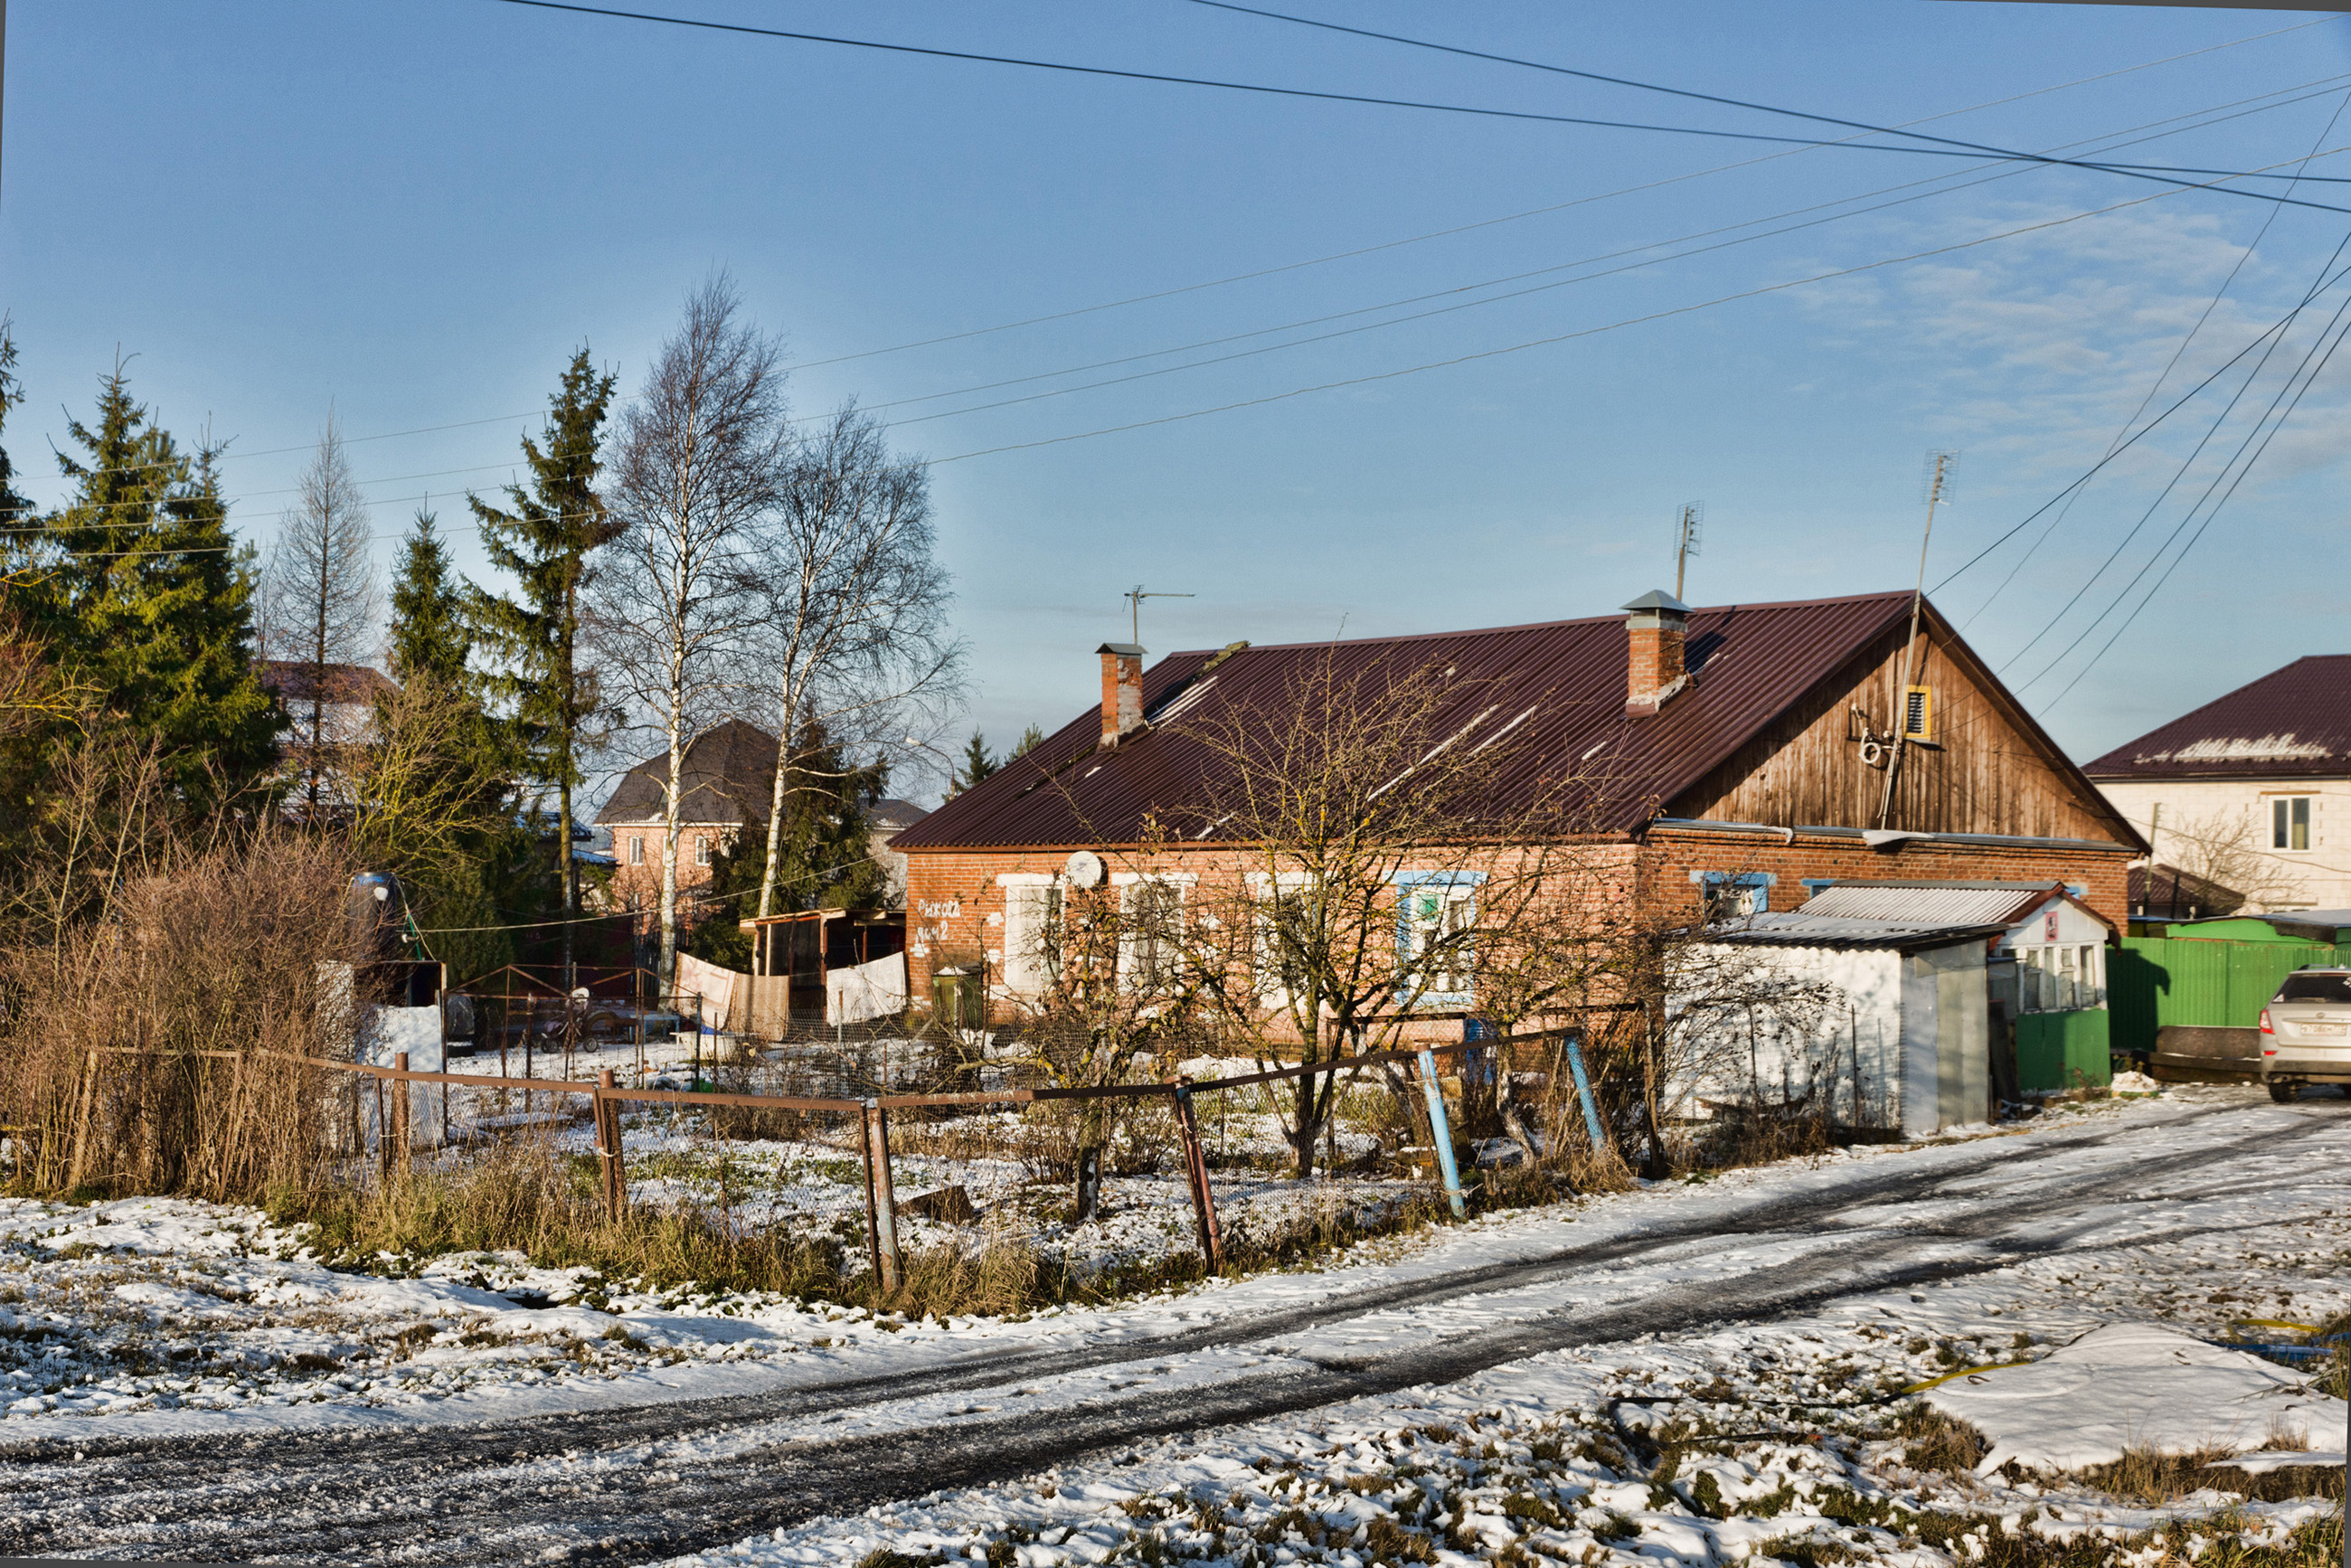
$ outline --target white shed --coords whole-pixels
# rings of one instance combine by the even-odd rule
[[[1932,925],[1814,914],[1807,910],[1761,914],[1719,925],[1699,953],[1726,964],[1743,964],[1765,982],[1730,987],[1728,995],[1765,997],[1765,1002],[1714,1002],[1693,992],[1677,1001],[1702,1103],[1817,1105],[1839,1124],[1925,1135],[1952,1125],[1983,1122],[1992,1116],[1986,963],[1989,947],[2006,926],[1984,923]],[[1773,978],[1806,1004],[1780,1011],[1768,1005]]]

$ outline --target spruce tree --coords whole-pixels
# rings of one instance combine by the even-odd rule
[[[1015,744],[1011,754],[1014,758],[1024,755],[1042,744],[1047,737],[1046,734],[1040,726],[1033,723],[1026,727]]]
[[[0,315],[0,428],[4,428],[7,413],[25,399],[23,391],[15,371],[17,354],[9,318]],[[13,489],[14,470],[4,445],[0,447],[0,526],[12,529],[26,526],[30,518],[30,503]],[[0,549],[0,560],[8,560],[14,551]]]
[[[580,759],[583,732],[600,708],[594,674],[581,666],[580,643],[581,595],[592,570],[590,557],[619,532],[596,490],[601,429],[616,383],[612,374],[597,372],[584,346],[566,368],[539,438],[525,437],[521,444],[531,475],[528,486],[508,486],[503,508],[469,494],[486,557],[516,583],[511,596],[468,591],[469,612],[481,641],[498,662],[489,685],[509,706],[524,773],[553,789],[557,797],[556,852],[561,910],[568,921],[579,909],[577,869],[571,852],[573,793],[583,779]],[[571,964],[571,926],[564,925],[563,961],[568,979]]]
[[[952,776],[947,793],[950,799],[974,787],[999,769],[1000,764],[987,747],[982,732],[976,729],[967,742],[962,761]]]
[[[465,694],[472,682],[467,667],[473,639],[464,613],[465,599],[452,576],[434,514],[420,508],[403,548],[391,596],[392,617],[389,653],[394,677],[404,683],[423,675],[453,694]]]
[[[253,671],[254,556],[230,537],[213,445],[187,453],[131,399],[120,365],[102,382],[96,419],[67,427],[81,456],[58,455],[61,471],[78,485],[73,500],[45,520],[46,580],[27,593],[37,625],[66,661],[100,685],[107,706],[157,745],[164,768],[183,801],[202,810],[261,778],[275,761],[278,711]]]

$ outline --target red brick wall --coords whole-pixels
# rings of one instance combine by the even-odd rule
[[[643,909],[659,906],[663,826],[657,823],[614,826],[612,832],[616,868],[610,883],[611,896],[617,904]],[[681,893],[708,880],[713,868],[695,863],[695,845],[707,841],[715,856],[724,845],[726,835],[736,830],[713,826],[681,825],[676,883]],[[630,841],[638,836],[644,840],[644,864],[633,866],[630,862]]]
[[[2111,851],[1915,841],[1875,851],[1853,839],[1802,836],[1785,843],[1777,833],[1654,830],[1644,841],[1594,846],[1596,852],[1577,859],[1587,898],[1613,903],[1629,900],[1659,911],[1697,913],[1699,892],[1690,872],[1775,874],[1769,901],[1772,910],[1794,909],[1808,896],[1802,879],[1975,880],[2079,883],[2088,888],[2083,901],[2114,924],[2118,934],[2126,929],[2127,850],[2117,844]],[[907,852],[908,970],[911,993],[918,1007],[928,1005],[931,971],[947,957],[981,956],[994,984],[1000,975],[1005,896],[995,878],[1004,873],[1050,873],[1062,869],[1069,851],[1056,850],[914,850]],[[1244,858],[1231,850],[1177,850],[1155,858],[1153,870],[1196,872],[1205,881],[1239,872]]]

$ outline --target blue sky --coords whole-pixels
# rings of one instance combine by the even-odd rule
[[[1608,131],[1237,94],[738,37],[465,0],[165,5],[153,0],[19,0],[10,16],[0,213],[0,306],[13,316],[29,398],[5,439],[39,500],[60,495],[47,451],[116,356],[176,432],[228,437],[239,528],[266,543],[307,445],[331,408],[369,479],[384,559],[422,494],[459,526],[464,488],[497,485],[567,356],[583,341],[632,389],[688,287],[726,267],[760,322],[789,338],[801,413],[854,397],[893,421],[899,447],[927,455],[973,664],[972,723],[1001,745],[1031,720],[1053,727],[1092,699],[1095,644],[1125,632],[1127,586],[1196,593],[1145,604],[1142,638],[1154,650],[1528,622],[1601,612],[1670,578],[1670,518],[1702,498],[1708,528],[1687,597],[1709,604],[1905,587],[1916,573],[1924,452],[1960,449],[1958,502],[1938,519],[1930,585],[2082,474],[2163,379],[2159,409],[2288,312],[2344,236],[2349,217],[2266,204],[2089,172]],[[1311,5],[1301,14],[1862,120],[1908,121],[2016,98],[1922,130],[2041,150],[2214,110],[2236,117],[2112,154],[2140,162],[2246,170],[2351,143],[2351,23],[2302,14],[1907,1]],[[2095,664],[2089,662],[2172,558],[2153,554],[2342,298],[2339,290],[2284,344],[2168,499],[2158,499],[2221,405],[2208,397],[2115,462],[2025,559],[2048,517],[1937,596],[2074,755],[2085,758],[2300,653],[2345,649],[2340,460],[2351,389],[2332,364],[2176,572]],[[954,48],[1447,102],[1786,134],[1801,123],[1161,1],[647,0],[674,14]],[[1040,399],[1034,394],[1366,325],[1327,340]],[[887,353],[897,346],[1175,289],[1171,297]],[[2103,624],[2091,621],[2151,559],[2156,564]],[[2351,207],[2351,185],[2316,185],[2309,199]],[[1670,240],[1716,248],[1659,262]]]

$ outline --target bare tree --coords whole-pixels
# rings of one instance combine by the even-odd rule
[[[795,446],[762,539],[759,662],[772,671],[778,747],[758,905],[761,917],[771,914],[789,796],[806,779],[839,789],[839,778],[795,743],[799,736],[822,736],[828,754],[851,758],[884,753],[958,689],[963,648],[947,632],[948,577],[935,560],[926,470],[918,460],[892,458],[880,424],[847,403]]]
[[[2221,810],[2160,827],[2174,866],[2190,881],[2202,883],[2209,914],[2228,914],[2246,905],[2263,910],[2294,906],[2308,896],[2296,866],[2265,850],[2260,835],[2266,825],[2258,810],[2245,807],[2235,812]]]
[[[360,737],[329,733],[329,709],[365,704],[369,693],[343,690],[335,666],[357,664],[370,652],[379,607],[374,566],[369,545],[369,510],[349,464],[336,423],[330,415],[310,462],[299,477],[297,504],[287,511],[268,564],[265,590],[263,643],[271,657],[291,662],[303,673],[307,690],[297,699],[308,713],[296,727],[295,747],[304,778],[307,815],[318,815],[328,761],[337,747]]]
[[[621,530],[611,548],[611,568],[593,588],[597,639],[609,655],[613,691],[634,727],[659,731],[665,742],[658,973],[666,987],[674,970],[679,823],[684,752],[698,732],[730,711],[743,692],[743,656],[761,617],[754,582],[758,560],[756,529],[774,508],[789,444],[781,344],[737,319],[741,303],[729,279],[720,274],[689,295],[681,324],[661,348],[639,397],[622,414],[609,501]]]
[[[1586,858],[1573,841],[1570,775],[1520,755],[1503,704],[1480,700],[1447,671],[1393,664],[1359,670],[1344,668],[1334,651],[1265,704],[1242,704],[1195,727],[1214,757],[1207,794],[1175,827],[1184,841],[1218,840],[1237,852],[1232,874],[1188,890],[1193,910],[1184,927],[1203,1006],[1267,1061],[1290,1050],[1307,1066],[1389,1046],[1436,1017],[1462,1017],[1475,1007],[1479,949],[1498,944],[1584,873]],[[1338,1069],[1290,1081],[1283,1128],[1304,1176],[1341,1087]]]

